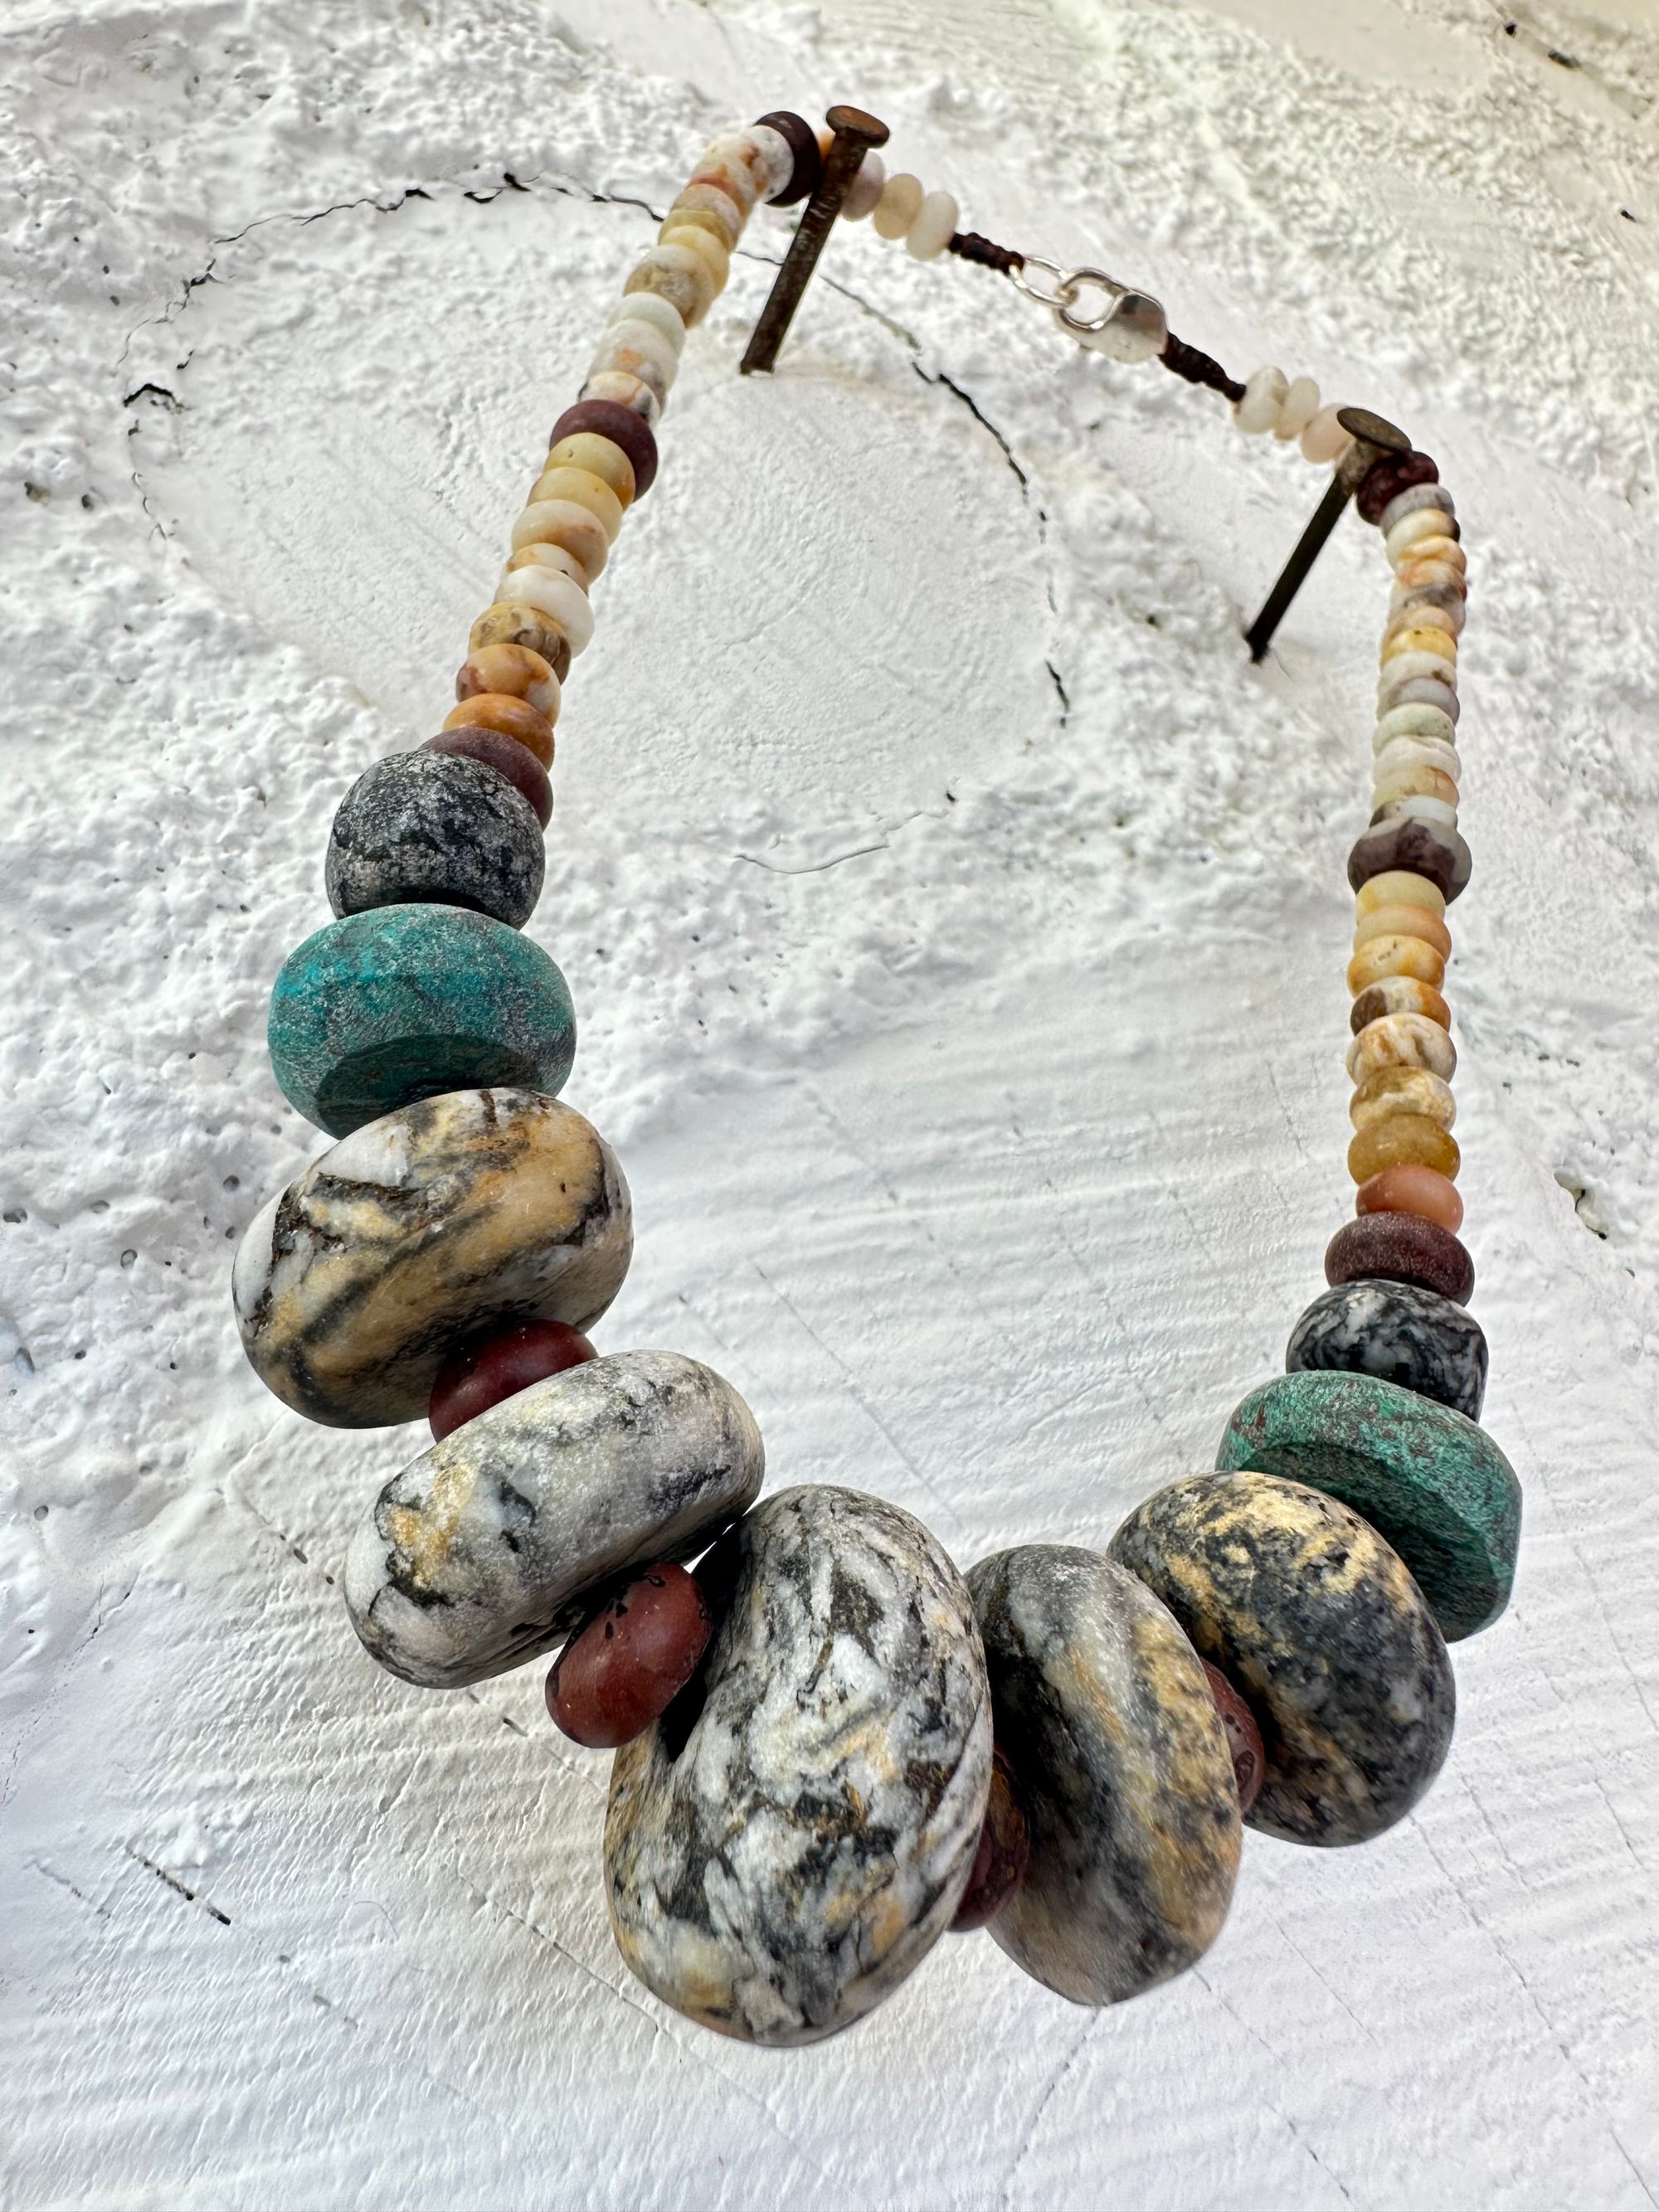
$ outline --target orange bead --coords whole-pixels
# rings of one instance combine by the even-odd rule
[[[1372,984],[1357,999],[1351,1012],[1351,1027],[1356,1036],[1371,1022],[1387,1015],[1402,1012],[1421,1012],[1449,1031],[1451,1027],[1451,1012],[1441,993],[1413,977],[1389,975]]]
[[[520,741],[545,766],[550,765],[554,757],[554,726],[524,699],[506,694],[485,692],[464,699],[445,720],[444,729],[481,725]]]
[[[551,723],[557,720],[560,702],[560,684],[550,664],[538,653],[521,644],[501,643],[488,646],[471,655],[457,673],[455,696],[460,702],[483,693],[503,694],[523,698]]]
[[[1386,1169],[1404,1164],[1429,1167],[1449,1180],[1455,1178],[1462,1158],[1455,1139],[1435,1121],[1420,1115],[1403,1114],[1370,1124],[1357,1132],[1348,1149],[1347,1164],[1352,1180],[1358,1185],[1366,1183]]]
[[[1444,979],[1445,958],[1434,946],[1414,936],[1395,933],[1372,938],[1358,947],[1346,971],[1349,991],[1357,996],[1386,976],[1408,975],[1437,989]]]
[[[1358,1188],[1355,1203],[1357,1215],[1388,1212],[1408,1212],[1431,1221],[1455,1235],[1463,1222],[1463,1203],[1454,1184],[1445,1176],[1420,1164],[1403,1163],[1384,1169]]]
[[[1406,936],[1431,945],[1443,959],[1450,955],[1451,939],[1444,921],[1428,908],[1398,905],[1376,908],[1358,918],[1353,936],[1356,952],[1361,945],[1386,936]]]

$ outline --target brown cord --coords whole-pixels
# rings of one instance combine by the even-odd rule
[[[948,242],[948,251],[968,261],[988,267],[1002,274],[1011,274],[1023,266],[1025,257],[1018,251],[1004,247],[978,233],[954,234]]]
[[[1187,380],[1210,388],[1236,404],[1243,397],[1246,387],[1230,377],[1217,361],[1171,334],[1158,357],[1164,367]]]

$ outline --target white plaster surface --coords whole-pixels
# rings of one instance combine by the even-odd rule
[[[9,0],[0,10],[0,2201],[34,2208],[1590,2208],[1651,2206],[1659,2196],[1659,24],[1650,0]],[[1457,1083],[1488,1424],[1528,1496],[1517,1594],[1489,1635],[1456,1650],[1461,1726],[1448,1768],[1420,1811],[1380,1844],[1341,1854],[1249,1839],[1231,1921],[1182,1980],[1094,2014],[1028,1981],[987,1936],[945,1941],[877,2015],[822,2048],[769,2055],[704,2035],[629,1982],[611,1942],[599,1878],[605,1764],[553,1735],[538,1668],[472,1692],[424,1694],[380,1674],[356,1647],[333,1579],[349,1532],[419,1431],[318,1431],[289,1416],[243,1364],[230,1321],[232,1243],[318,1146],[282,1103],[263,1047],[264,994],[283,954],[322,918],[326,826],[349,781],[438,719],[543,438],[688,161],[719,125],[849,97],[893,124],[895,165],[948,186],[994,236],[1100,262],[1241,374],[1269,359],[1406,423],[1446,469],[1472,554],[1463,668],[1472,891],[1456,908]],[[990,274],[839,235],[775,380],[734,367],[785,233],[758,221],[710,323],[687,346],[657,489],[624,527],[561,728],[548,886],[532,932],[567,969],[585,1028],[572,1100],[622,1151],[640,1247],[602,1346],[668,1345],[706,1359],[762,1420],[772,1480],[865,1486],[921,1515],[961,1563],[1027,1538],[1094,1544],[1152,1486],[1209,1463],[1224,1416],[1280,1358],[1348,1201],[1343,857],[1363,811],[1374,653],[1388,582],[1375,537],[1346,525],[1260,672],[1238,642],[1309,509],[1316,473],[1157,369],[1086,357]]]

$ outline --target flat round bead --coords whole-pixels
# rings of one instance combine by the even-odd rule
[[[1112,1555],[1139,1577],[1170,1609],[1201,1656],[1218,1667],[1243,1694],[1258,1720],[1266,1754],[1263,1783],[1247,1825],[1304,1844],[1331,1846],[1368,1841],[1411,1811],[1437,1773],[1449,1745],[1455,1711],[1455,1681],[1443,1637],[1410,1571],[1373,1527],[1337,1498],[1265,1472],[1199,1475],[1173,1484],[1139,1507],[1112,1539]]]
[[[530,750],[518,741],[479,724],[446,731],[426,742],[427,751],[477,761],[501,776],[526,799],[544,829],[550,823],[553,805],[552,789],[545,768]]]
[[[1425,538],[1449,538],[1456,526],[1451,516],[1442,509],[1430,507],[1417,509],[1402,517],[1383,533],[1384,552],[1391,563],[1396,562],[1407,547]]]
[[[712,216],[720,225],[720,234],[728,249],[736,246],[744,227],[745,210],[728,190],[711,181],[695,181],[687,185],[671,204],[668,219],[671,224],[675,216],[690,212]]]
[[[375,1427],[422,1418],[449,1346],[491,1320],[549,1318],[586,1330],[605,1311],[623,1283],[632,1248],[628,1189],[614,1155],[583,1116],[543,1093],[498,1090],[457,1092],[421,1102],[364,1127],[325,1152],[255,1218],[238,1250],[232,1288],[244,1349],[264,1383],[295,1412],[331,1426]]]
[[[1437,1171],[1413,1164],[1403,1164],[1383,1170],[1358,1188],[1355,1195],[1356,1214],[1362,1216],[1376,1212],[1400,1212],[1419,1216],[1455,1235],[1463,1224],[1464,1206],[1454,1183]]]
[[[1356,996],[1385,975],[1408,975],[1437,988],[1444,977],[1444,956],[1419,939],[1394,934],[1370,939],[1355,951],[1346,974],[1350,992]]]
[[[434,1441],[440,1441],[467,1421],[536,1382],[597,1357],[595,1348],[585,1335],[558,1321],[538,1320],[495,1326],[467,1340],[448,1355],[435,1378],[427,1411]]]
[[[603,525],[588,507],[568,500],[532,498],[514,523],[510,544],[515,553],[538,542],[555,544],[571,554],[581,569],[587,585],[597,580],[607,562],[610,542]]]
[[[1395,629],[1384,641],[1379,663],[1385,671],[1404,659],[1423,656],[1449,663],[1455,670],[1457,658],[1457,641],[1449,631],[1435,624]]]
[[[608,318],[608,325],[642,321],[649,324],[663,337],[677,359],[682,354],[687,334],[684,323],[671,302],[657,293],[637,292],[618,298]]]
[[[285,1097],[305,1117],[338,1138],[418,1099],[489,1086],[521,1086],[556,1095],[567,1079],[574,1057],[575,1021],[564,978],[545,952],[513,929],[471,910],[436,903],[387,905],[335,921],[308,938],[284,963],[272,991],[267,1032],[273,1069]]]
[[[529,507],[551,501],[567,501],[585,509],[601,525],[608,544],[614,544],[621,528],[623,508],[621,501],[602,478],[585,469],[558,464],[545,470],[532,492]]]
[[[822,173],[822,157],[817,135],[805,120],[792,111],[773,111],[760,118],[756,130],[770,130],[784,141],[789,149],[792,161],[786,182],[769,196],[772,205],[788,206],[816,191]]]
[[[529,751],[543,768],[550,767],[555,753],[554,726],[525,698],[504,693],[483,692],[469,695],[450,711],[442,727],[447,731],[467,727],[483,727],[510,738]]]
[[[1408,487],[1395,496],[1378,518],[1378,527],[1385,536],[1408,514],[1427,509],[1441,511],[1455,520],[1455,503],[1444,486],[1434,482]]]
[[[1243,396],[1234,404],[1233,413],[1237,428],[1248,434],[1260,434],[1273,428],[1289,394],[1289,383],[1282,370],[1272,366],[1259,368],[1248,378]]]
[[[1404,454],[1385,453],[1375,460],[1362,479],[1355,496],[1357,509],[1364,520],[1376,525],[1395,495],[1409,487],[1437,481],[1437,467],[1427,455],[1413,451]]]
[[[1380,1279],[1365,1279],[1329,1287],[1310,1304],[1291,1334],[1285,1358],[1286,1371],[1344,1371],[1371,1375],[1449,1407],[1474,1422],[1480,1419],[1488,1369],[1488,1352],[1484,1333],[1465,1309],[1421,1287]]]
[[[689,331],[701,322],[713,303],[719,288],[707,260],[684,245],[657,245],[646,251],[624,283],[624,295],[643,291],[659,294],[673,306]]]
[[[470,656],[456,674],[455,697],[459,702],[480,695],[503,695],[520,697],[550,724],[556,722],[561,705],[560,683],[550,664],[538,653],[517,645],[497,645]]]
[[[1446,1080],[1425,1067],[1382,1067],[1366,1078],[1356,1089],[1350,1102],[1350,1119],[1356,1129],[1364,1129],[1396,1115],[1424,1117],[1449,1130],[1455,1124],[1455,1097]]]
[[[793,160],[787,142],[770,127],[752,125],[721,135],[707,148],[697,166],[697,176],[727,169],[740,172],[744,185],[737,188],[750,209],[786,182]]]
[[[1410,794],[1403,796],[1376,797],[1370,824],[1374,827],[1394,822],[1415,819],[1434,824],[1454,835],[1457,832],[1459,811],[1456,800],[1421,794]]]
[[[1398,579],[1407,566],[1431,562],[1454,570],[1460,575],[1467,575],[1467,555],[1457,538],[1443,535],[1420,538],[1403,550],[1393,562]]]
[[[1452,940],[1442,918],[1433,909],[1402,904],[1376,907],[1358,917],[1354,936],[1354,948],[1387,935],[1409,936],[1431,945],[1443,959],[1449,957]]]
[[[1456,1050],[1445,1028],[1419,1011],[1404,1011],[1384,1014],[1359,1028],[1347,1052],[1346,1066],[1350,1079],[1358,1085],[1382,1069],[1421,1067],[1448,1081],[1456,1068]]]
[[[953,1932],[965,1932],[988,1925],[1024,1879],[1030,1863],[1030,1830],[1019,1801],[1014,1774],[1006,1755],[994,1742],[993,1760],[986,1813],[966,1889],[951,1924]]]
[[[374,764],[351,787],[335,813],[326,855],[325,886],[337,917],[417,901],[471,908],[513,928],[520,927],[533,910],[541,890],[545,863],[540,828],[531,805],[494,770],[477,762],[417,750],[389,757]]]
[[[753,143],[734,133],[711,143],[699,158],[685,189],[710,185],[724,193],[738,212],[740,222],[745,224],[761,195],[763,177]]]
[[[1380,787],[1407,771],[1433,770],[1451,785],[1454,800],[1462,774],[1462,763],[1455,748],[1439,739],[1410,736],[1396,738],[1373,756],[1374,786]]]
[[[841,219],[846,221],[861,221],[871,216],[879,201],[886,183],[886,172],[884,159],[872,148],[866,150],[842,204]]]
[[[1299,448],[1304,457],[1314,464],[1333,464],[1340,459],[1352,441],[1352,437],[1338,419],[1341,403],[1323,406],[1314,415],[1302,434]]]
[[[1348,1172],[1355,1184],[1363,1183],[1390,1165],[1409,1162],[1430,1167],[1455,1180],[1462,1160],[1455,1139],[1437,1122],[1422,1115],[1401,1112],[1358,1130],[1349,1145],[1346,1158]],[[1367,1217],[1380,1221],[1386,1217]]]
[[[1512,1584],[1521,1516],[1521,1490],[1504,1455],[1473,1419],[1431,1397],[1368,1373],[1322,1371],[1287,1374],[1249,1394],[1230,1418],[1218,1456],[1227,1468],[1261,1468],[1344,1502],[1403,1560],[1446,1640],[1458,1640],[1488,1626],[1504,1610]]]
[[[1438,682],[1455,684],[1455,662],[1439,650],[1428,651],[1415,649],[1398,652],[1382,664],[1379,682],[1379,694],[1412,678],[1428,678]]]
[[[968,1575],[983,1638],[997,1739],[1011,1760],[1030,1834],[1026,1876],[990,1929],[994,1941],[1032,1977],[1074,2002],[1100,2006],[1121,2002],[1173,1977],[1199,1958],[1219,1934],[1231,1899],[1242,1844],[1238,1804],[1225,1732],[1197,1656],[1165,1607],[1124,1566],[1081,1548],[1040,1544],[994,1554]]]
[[[565,1735],[591,1748],[615,1748],[640,1733],[661,1716],[695,1672],[707,1646],[713,1624],[698,1583],[683,1567],[666,1560],[657,1564],[617,1591],[567,1644],[546,1680],[545,1699],[550,1716]]]
[[[651,428],[637,413],[604,400],[578,401],[558,417],[550,434],[550,447],[566,438],[590,431],[613,441],[626,453],[635,472],[635,497],[642,496],[650,488],[657,474],[658,457],[656,441]]]
[[[1380,753],[1387,745],[1404,736],[1453,744],[1455,735],[1455,720],[1439,708],[1419,703],[1407,703],[1388,711],[1378,719],[1372,738],[1374,754]]]
[[[1392,818],[1398,802],[1407,799],[1430,798],[1455,822],[1460,796],[1458,784],[1449,774],[1428,763],[1403,762],[1394,764],[1387,775],[1379,774],[1375,779],[1372,791],[1373,820],[1384,814]]]
[[[617,370],[599,370],[587,374],[578,395],[580,399],[602,400],[619,404],[639,414],[648,424],[654,424],[660,416],[663,404],[659,391],[641,376]]]
[[[1445,902],[1439,888],[1426,878],[1406,871],[1393,871],[1371,878],[1356,893],[1356,910],[1359,915],[1372,912],[1382,906],[1401,904],[1427,908],[1431,913],[1443,915]]]
[[[1434,707],[1443,712],[1454,724],[1460,719],[1461,708],[1455,684],[1440,678],[1419,674],[1402,674],[1379,686],[1376,704],[1379,720],[1401,706],[1418,704]]]
[[[988,1808],[992,1758],[990,1697],[971,1602],[959,1575],[929,1532],[896,1506],[842,1489],[811,1485],[765,1498],[698,1564],[716,1630],[686,1698],[616,1754],[605,1831],[605,1874],[612,1927],[626,1964],[665,2004],[744,2041],[777,2045],[810,2044],[852,2024],[894,1990],[950,1925],[971,1872]]]
[[[1431,823],[1407,818],[1367,829],[1351,849],[1347,865],[1348,881],[1356,892],[1372,876],[1392,871],[1404,871],[1421,875],[1437,884],[1449,904],[1456,899],[1471,878],[1472,861],[1467,844],[1457,832],[1447,832]]]
[[[1402,1013],[1420,1014],[1449,1032],[1451,1023],[1450,1009],[1438,990],[1412,977],[1391,976],[1381,979],[1359,994],[1350,1012],[1351,1030],[1356,1036],[1383,1017]]]
[[[1402,632],[1415,628],[1439,629],[1449,637],[1455,638],[1461,634],[1462,626],[1451,611],[1431,603],[1423,603],[1413,599],[1390,612],[1386,622],[1383,643],[1385,647]]]
[[[888,178],[872,218],[876,234],[887,240],[904,238],[919,215],[925,194],[920,179],[907,173],[896,173]]]
[[[633,467],[623,450],[611,441],[589,432],[561,441],[548,454],[546,473],[568,468],[582,471],[603,482],[625,513],[635,493]]]
[[[724,240],[714,234],[713,231],[702,227],[702,219],[694,216],[680,220],[671,219],[659,232],[659,242],[665,246],[683,246],[704,261],[717,295],[729,279],[730,253]]]
[[[1324,1256],[1324,1272],[1330,1285],[1371,1277],[1416,1284],[1462,1305],[1468,1305],[1474,1285],[1474,1268],[1469,1255],[1456,1237],[1431,1220],[1412,1212],[1371,1212],[1347,1224],[1332,1239]]]
[[[1395,587],[1404,593],[1429,589],[1455,589],[1461,592],[1467,590],[1464,567],[1459,562],[1431,556],[1425,551],[1414,547],[1395,570]]]
[[[957,202],[949,192],[935,190],[925,194],[917,214],[906,236],[906,251],[918,260],[933,260],[944,254],[957,228],[959,211]]]
[[[1259,1726],[1241,1693],[1222,1672],[1207,1660],[1200,1662],[1227,1739],[1242,1820],[1247,1817],[1260,1790],[1265,1770],[1265,1752]]]
[[[754,149],[754,163],[759,180],[759,198],[770,204],[774,194],[787,187],[794,165],[794,153],[790,141],[776,130],[763,123],[749,126],[740,136],[748,140]]]
[[[1273,427],[1273,434],[1278,440],[1286,442],[1299,439],[1319,410],[1319,389],[1316,381],[1308,376],[1298,376],[1291,381]]]
[[[498,602],[533,608],[551,622],[568,640],[573,655],[580,654],[592,640],[594,621],[586,593],[572,579],[536,564],[507,572],[497,593]]]
[[[566,547],[543,538],[510,551],[502,574],[505,578],[521,568],[541,567],[569,578],[586,593],[589,589],[590,580],[586,568]]]
[[[539,655],[551,666],[561,684],[568,672],[572,654],[568,636],[553,622],[534,607],[522,604],[498,603],[491,605],[473,624],[469,637],[469,650],[475,656],[487,647],[502,643],[521,645]]]
[[[752,1413],[727,1381],[680,1353],[643,1351],[599,1358],[551,1376],[498,1403],[429,1447],[385,1486],[358,1527],[347,1552],[343,1582],[348,1611],[362,1644],[388,1672],[428,1688],[462,1688],[550,1651],[582,1624],[611,1582],[657,1562],[694,1557],[753,1501],[762,1485],[764,1452]]]
[[[1427,582],[1402,587],[1396,580],[1389,597],[1388,618],[1391,621],[1414,610],[1420,611],[1432,611],[1443,617],[1453,635],[1461,635],[1467,623],[1467,592],[1462,579],[1446,583]]]

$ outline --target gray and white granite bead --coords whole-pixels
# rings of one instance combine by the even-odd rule
[[[1369,1373],[1454,1408],[1473,1420],[1480,1419],[1488,1370],[1488,1348],[1480,1326],[1465,1308],[1429,1289],[1406,1283],[1363,1278],[1328,1288],[1310,1304],[1291,1332],[1285,1356],[1285,1371],[1319,1370]]]
[[[541,892],[544,867],[544,838],[533,807],[511,783],[478,760],[421,750],[390,756],[373,764],[350,787],[335,814],[325,862],[326,891],[336,916],[405,902],[434,902],[471,908],[514,928],[528,919]]]
[[[1229,1907],[1241,1851],[1242,1824],[1226,1735],[1197,1653],[1170,1612],[1135,1576],[1109,1559],[1080,1548],[1041,1544],[1000,1553],[978,1564],[967,1577],[984,1641],[997,1744],[1013,1768],[1030,1838],[1026,1875],[988,1927],[995,1941],[1030,1974],[1073,2002],[1102,2006],[1132,1997],[1184,1970],[1216,1940]]]
[[[541,1092],[503,1088],[454,1091],[416,1102],[359,1127],[325,1152],[253,1219],[237,1253],[232,1289],[244,1350],[263,1382],[295,1411],[325,1425],[369,1428],[423,1415],[438,1367],[461,1336],[492,1320],[554,1319],[584,1330],[610,1306],[625,1275],[632,1249],[631,1206],[621,1169],[612,1152],[580,1113]]]
[[[988,1796],[992,1739],[989,1691],[971,1602],[957,1571],[921,1523],[886,1502],[841,1488],[812,1485],[765,1500],[723,1538],[697,1570],[717,1625],[700,1673],[659,1721],[616,1753],[605,1832],[605,1876],[613,1929],[628,1966],[663,2002],[699,2022],[744,2040],[778,2045],[808,2044],[851,2025],[894,1990],[950,1924],[970,1871]]]
[[[765,1462],[760,1431],[741,1395],[713,1370],[676,1352],[638,1351],[586,1362],[504,1400],[436,1443],[385,1486],[348,1550],[343,1587],[350,1618],[367,1650],[392,1674],[426,1687],[459,1687],[512,1668],[552,1648],[580,1623],[598,1589],[614,1577],[660,1561],[690,1559],[709,1544],[759,1493]]]

